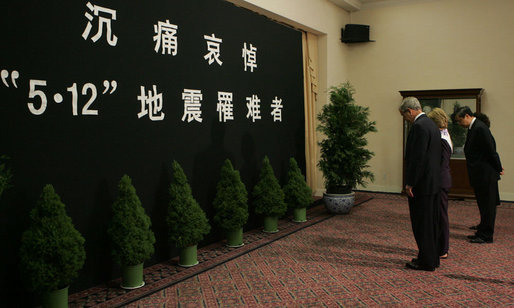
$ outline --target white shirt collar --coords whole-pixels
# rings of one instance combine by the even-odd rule
[[[476,117],[473,117],[473,118],[468,128],[470,130],[472,127],[476,119]]]
[[[447,128],[445,128],[441,130],[440,131],[442,139],[446,140],[450,146],[452,154],[453,152],[453,144]]]
[[[422,112],[416,116],[414,120],[415,121],[422,115],[426,113]]]

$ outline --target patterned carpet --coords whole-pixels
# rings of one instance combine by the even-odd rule
[[[111,299],[97,302],[98,307],[126,306],[131,307],[362,307],[373,306],[410,307],[497,307],[514,306],[514,207],[510,204],[502,204],[498,209],[495,242],[491,244],[470,244],[465,237],[471,233],[467,226],[477,224],[478,210],[473,201],[451,201],[449,208],[451,234],[449,258],[441,261],[441,267],[434,272],[421,272],[405,269],[404,264],[416,255],[416,249],[410,226],[406,199],[400,195],[358,193],[358,200],[366,201],[353,208],[349,215],[329,216],[321,205],[309,210],[308,223],[301,227],[287,220],[281,221],[279,234],[269,235],[257,230],[245,233],[245,247],[231,250],[218,244],[201,250],[205,257],[198,266],[169,274],[168,279],[161,277],[152,282],[153,275],[159,267],[170,267],[173,262],[145,269],[145,279],[150,286],[128,292],[111,286]],[[93,292],[76,294],[70,306],[95,306]],[[133,301],[144,294],[148,296]]]

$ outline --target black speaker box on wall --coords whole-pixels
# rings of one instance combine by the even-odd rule
[[[370,27],[369,25],[353,24],[347,24],[345,27],[341,29],[341,41],[345,43],[372,42],[369,38],[369,31]]]

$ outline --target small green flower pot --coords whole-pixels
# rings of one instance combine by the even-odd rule
[[[43,303],[42,304],[43,308],[67,308],[68,306],[68,287],[65,287],[65,288],[58,290],[53,291],[44,293],[42,299]]]
[[[139,263],[141,264],[126,266],[127,265],[122,266],[122,281],[120,286],[125,289],[134,289],[139,288],[145,285],[143,278],[143,263]]]
[[[186,247],[184,248],[180,248],[179,257],[179,266],[186,267],[191,267],[196,265],[199,263],[197,259],[197,245],[193,245],[193,246]]]
[[[240,247],[244,245],[243,240],[243,228],[238,228],[240,229],[231,230],[227,232],[227,246],[230,247],[235,248]]]
[[[274,216],[275,217],[270,216],[266,216],[265,218],[264,216],[264,232],[273,233],[279,232],[278,231],[278,217]]]
[[[293,221],[296,222],[305,222],[307,221],[306,216],[306,208],[295,208],[293,212]]]

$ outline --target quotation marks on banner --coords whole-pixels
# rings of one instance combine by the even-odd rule
[[[109,84],[109,81],[108,80],[104,80],[103,84],[105,88],[105,89],[102,94],[105,94],[108,90],[110,86],[113,89],[108,93],[111,94],[116,90],[117,86],[117,82],[114,80],[112,80]]]
[[[1,71],[1,77],[2,81],[6,87],[9,87],[9,84],[7,79],[9,76],[9,71],[4,69],[4,70]],[[19,75],[18,71],[14,70],[11,74],[11,81],[15,88],[19,88],[18,87],[16,83],[16,79],[20,76]]]

